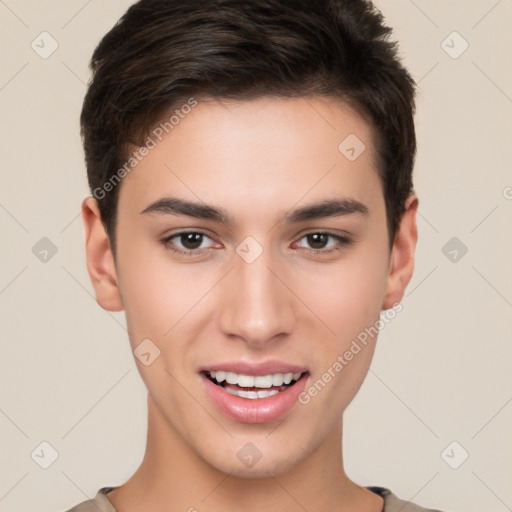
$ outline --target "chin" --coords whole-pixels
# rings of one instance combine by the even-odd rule
[[[241,450],[231,452],[226,450],[204,459],[208,464],[218,471],[236,478],[251,479],[257,479],[275,477],[285,474],[292,470],[300,461],[297,452],[286,454],[276,453],[275,449],[269,448],[267,453],[264,452],[259,455],[254,454],[258,459],[254,458],[252,461],[248,456],[244,455],[252,450],[249,449],[244,452]],[[228,457],[227,453],[232,453]],[[250,442],[243,445],[247,446]],[[243,458],[247,458],[246,462]]]

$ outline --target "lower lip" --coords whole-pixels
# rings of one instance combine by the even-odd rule
[[[255,424],[271,422],[280,418],[288,412],[298,400],[298,396],[304,391],[308,375],[304,374],[294,385],[288,387],[283,391],[270,397],[259,399],[249,399],[233,395],[225,391],[222,387],[215,384],[211,381],[201,372],[201,379],[207,393],[219,409],[227,416],[233,420],[244,423],[250,423]]]

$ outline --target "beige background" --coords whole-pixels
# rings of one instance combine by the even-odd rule
[[[511,321],[512,200],[511,151],[512,75],[510,67],[512,0],[477,0],[382,0],[378,2],[401,44],[402,55],[419,84],[417,127],[419,146],[415,186],[420,197],[419,242],[415,274],[403,303],[403,311],[382,331],[370,374],[346,415],[345,444],[347,473],[359,483],[385,485],[403,498],[448,511],[512,511],[512,450]],[[0,275],[1,344],[0,375],[0,510],[15,512],[59,512],[94,495],[100,486],[121,484],[134,472],[144,454],[146,425],[146,393],[129,348],[123,314],[106,313],[95,303],[84,263],[80,202],[88,194],[77,120],[88,80],[88,59],[99,40],[130,4],[131,0],[0,0],[1,66],[0,70],[1,160],[0,212],[2,252]],[[58,250],[43,262],[35,246],[41,238],[48,237]],[[31,48],[32,40],[40,53],[51,50],[52,40],[40,32],[47,31],[59,46],[46,60]],[[469,249],[465,255],[455,246],[442,247],[454,236]],[[39,465],[50,462],[51,449],[41,443],[47,441],[59,455],[47,470]],[[460,463],[466,450],[470,457],[457,469],[450,468]],[[458,57],[467,40],[469,48]]]

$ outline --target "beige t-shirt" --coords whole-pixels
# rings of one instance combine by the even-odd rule
[[[400,499],[395,496],[392,492],[387,489],[379,487],[368,487],[368,489],[382,497],[384,501],[384,507],[382,512],[441,512],[436,509],[428,509]],[[102,487],[97,493],[95,499],[84,501],[66,512],[117,512],[107,497],[107,493],[114,489],[114,487]]]

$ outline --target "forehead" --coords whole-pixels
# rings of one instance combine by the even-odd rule
[[[149,151],[124,178],[120,193],[120,209],[124,204],[142,208],[166,195],[198,199],[206,203],[238,208],[265,205],[269,208],[295,205],[305,197],[312,200],[326,196],[348,197],[367,203],[373,203],[383,194],[376,168],[372,130],[365,120],[345,104],[324,98],[280,98],[267,97],[249,101],[206,101],[167,119],[150,131]]]

